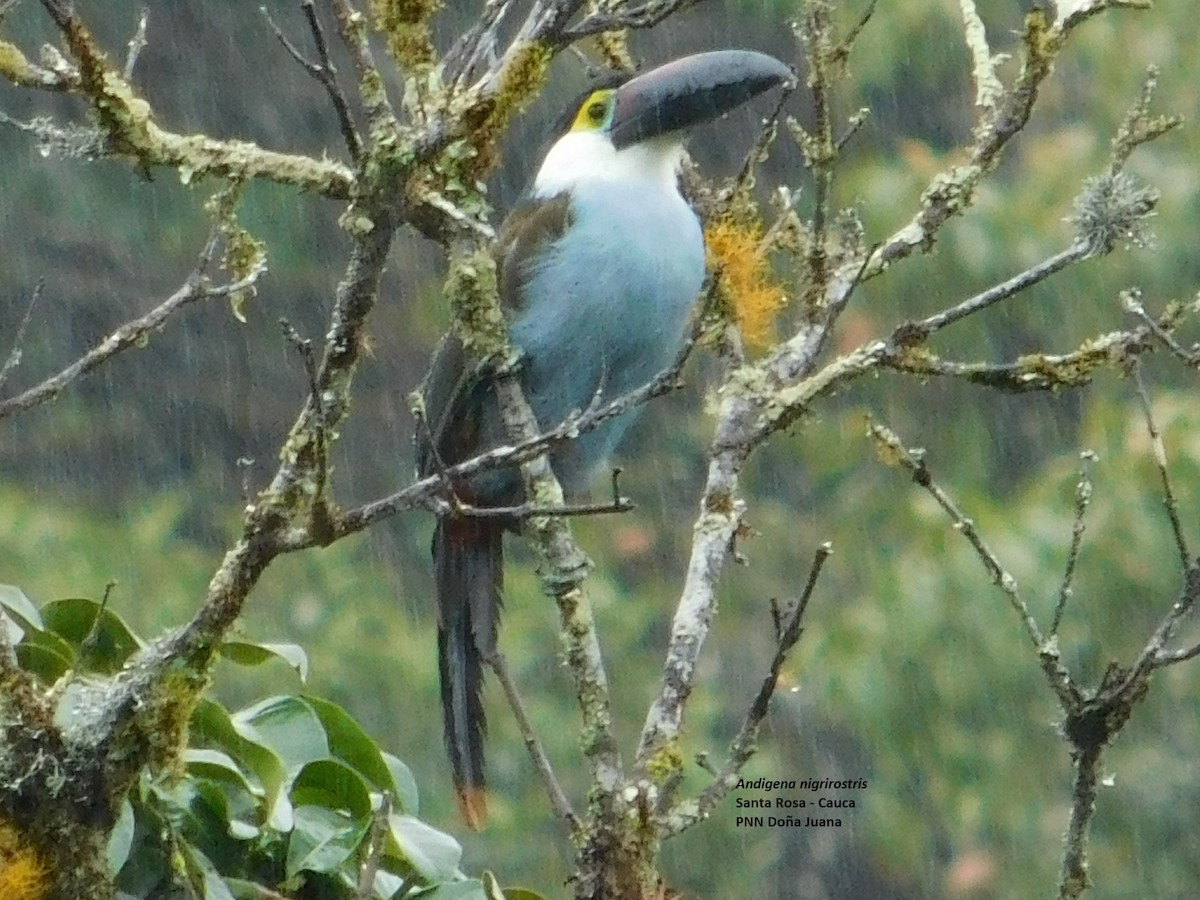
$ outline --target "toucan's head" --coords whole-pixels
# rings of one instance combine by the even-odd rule
[[[674,186],[686,129],[719,117],[761,93],[794,78],[791,69],[773,57],[753,51],[725,50],[685,56],[620,83],[610,83],[585,93],[569,118],[564,118],[561,136],[553,143],[534,182],[534,194],[548,197],[569,189],[583,179],[645,179]]]

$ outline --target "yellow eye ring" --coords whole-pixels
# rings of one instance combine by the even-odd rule
[[[593,131],[603,128],[607,125],[612,113],[614,91],[610,89],[596,91],[589,95],[580,108],[572,124],[572,130]]]

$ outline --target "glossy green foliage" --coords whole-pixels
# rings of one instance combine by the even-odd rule
[[[492,900],[505,896],[497,887],[486,893],[482,881],[465,878],[459,868],[462,852],[457,840],[418,818],[418,786],[409,767],[379,746],[343,708],[314,696],[281,694],[232,712],[213,699],[202,699],[189,722],[188,742],[172,769],[144,773],[123,804],[109,841],[109,860],[121,898],[269,898],[283,893],[297,897],[426,897]],[[54,601],[38,609],[19,588],[0,584],[0,622],[15,645],[19,662],[45,684],[66,683],[67,693],[59,717],[62,728],[71,727],[70,683],[79,679],[104,677],[135,661],[142,642],[116,613],[88,599]],[[267,644],[241,639],[222,646],[222,656],[246,667],[281,660],[303,677],[309,663],[303,649],[293,644]],[[369,859],[374,876],[364,889],[360,882]]]

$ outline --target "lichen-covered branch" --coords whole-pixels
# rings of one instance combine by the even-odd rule
[[[199,301],[215,298],[227,298],[254,287],[266,270],[265,260],[260,260],[247,274],[233,282],[215,285],[208,281],[207,270],[215,256],[219,241],[215,234],[202,252],[200,263],[180,288],[144,315],[124,323],[109,334],[96,346],[56,374],[12,397],[0,400],[0,421],[53,399],[79,378],[93,371],[122,351],[139,346],[181,308]]]
[[[1064,847],[1058,894],[1061,900],[1077,900],[1090,886],[1087,857],[1087,835],[1095,811],[1100,764],[1105,750],[1124,727],[1133,711],[1149,689],[1149,678],[1156,668],[1194,657],[1190,649],[1177,653],[1165,649],[1180,623],[1200,599],[1200,563],[1189,560],[1184,549],[1183,586],[1178,597],[1145,644],[1133,666],[1127,669],[1112,662],[1097,688],[1083,689],[1062,659],[1057,632],[1068,596],[1082,532],[1081,522],[1092,488],[1085,472],[1076,498],[1076,518],[1067,570],[1062,582],[1049,636],[1043,633],[1019,594],[1016,582],[970,520],[932,476],[923,453],[907,448],[892,430],[873,422],[869,429],[881,461],[907,472],[918,486],[924,489],[946,513],[955,531],[965,537],[993,583],[1001,589],[1020,621],[1063,712],[1062,734],[1069,746],[1075,772],[1070,816]],[[1147,414],[1147,429],[1152,435],[1156,430],[1152,415]],[[1165,480],[1167,494],[1172,496],[1169,478]],[[1176,541],[1182,541],[1181,532],[1176,532]]]
[[[130,157],[140,168],[167,167],[175,170],[185,183],[206,176],[244,181],[261,178],[299,187],[334,199],[349,198],[353,180],[350,171],[338,162],[270,151],[248,141],[220,141],[201,134],[183,135],[162,128],[155,119],[152,108],[120,71],[112,67],[71,5],[51,0],[43,3],[63,32],[71,58],[55,71],[31,65],[14,45],[0,42],[0,73],[18,85],[82,94],[90,102],[105,139],[98,149],[103,155]]]

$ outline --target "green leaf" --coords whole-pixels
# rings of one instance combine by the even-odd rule
[[[24,630],[36,629],[43,631],[46,627],[36,607],[30,599],[16,586],[5,584],[0,584],[0,611],[8,615]]]
[[[394,897],[401,897],[400,893],[407,883],[405,879],[381,868],[376,871],[373,887],[375,896],[384,900],[389,900]]]
[[[265,805],[270,826],[285,830],[290,826],[290,806],[284,790],[287,780],[287,770],[283,760],[268,747],[242,737],[235,726],[233,719],[220,704],[206,698],[200,701],[190,721],[190,740],[195,744],[210,744],[227,754],[241,771],[253,774],[265,795]]]
[[[413,815],[419,813],[419,789],[414,775],[409,767],[399,759],[391,754],[383,752],[383,758],[389,769],[392,779],[396,786],[396,793],[400,806],[400,811]]]
[[[355,851],[369,826],[369,821],[359,822],[337,811],[318,806],[297,806],[294,811],[294,825],[288,847],[286,871],[289,878],[303,870],[328,873],[336,871]]]
[[[398,787],[394,775],[378,745],[344,709],[324,699],[306,695],[303,699],[312,707],[323,725],[332,755],[351,766],[372,782],[376,789],[383,791],[397,791]]]
[[[91,640],[88,650],[87,664],[90,670],[108,673],[117,672],[129,657],[144,646],[119,616],[92,600],[84,598],[68,598],[46,604],[41,611],[48,630],[55,632],[78,649],[87,638]]]
[[[506,896],[492,872],[485,870],[481,875],[481,882],[486,897],[490,900],[506,900]]]
[[[16,647],[17,658],[22,668],[38,676],[47,683],[54,682],[74,666],[76,657],[74,648],[66,641],[58,635],[49,631],[27,630],[24,639]]]
[[[275,891],[269,889],[258,883],[238,878],[228,878],[223,879],[236,900],[278,900],[280,895]]]
[[[394,814],[389,817],[390,837],[395,846],[394,852],[403,859],[419,874],[428,881],[438,882],[453,879],[458,873],[458,867],[462,854],[461,846],[453,837],[435,829],[416,818],[406,815]]]
[[[469,879],[450,883],[440,884],[431,889],[415,895],[423,900],[490,900],[481,881],[474,879]]]
[[[122,802],[118,818],[110,835],[107,847],[107,854],[110,874],[116,875],[128,859],[134,836],[135,822],[132,805],[127,797]]]
[[[369,821],[372,810],[369,785],[358,771],[338,760],[328,759],[314,761],[305,765],[296,776],[289,791],[290,798],[294,807],[314,806],[332,810],[345,810],[357,820]]]
[[[312,707],[302,698],[291,696],[276,696],[234,714],[231,719],[234,728],[243,738],[271,750],[284,761],[289,770],[294,770],[312,760],[330,758],[330,749],[326,734],[320,719]]]
[[[525,888],[511,888],[504,889],[503,895],[506,900],[546,900],[545,896],[533,890]]]
[[[261,795],[263,791],[259,786],[252,785],[241,768],[230,755],[219,750],[200,748],[186,748],[183,754],[183,760],[190,774],[227,783],[253,794]]]
[[[309,663],[307,655],[300,645],[288,643],[260,643],[242,639],[228,641],[221,645],[220,652],[221,656],[236,664],[246,666],[256,666],[275,659],[282,660],[296,671],[302,681],[307,681]]]
[[[186,842],[179,842],[178,847],[190,883],[196,886],[203,886],[203,900],[236,900],[229,888],[215,866],[204,853]]]

